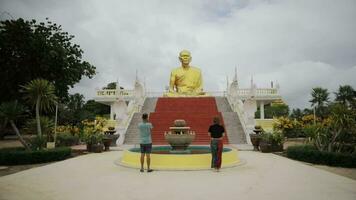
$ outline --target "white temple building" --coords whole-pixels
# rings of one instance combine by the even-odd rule
[[[282,98],[279,92],[280,89],[278,84],[274,87],[272,83],[270,88],[257,88],[252,78],[251,79],[250,88],[240,88],[236,70],[235,71],[235,75],[231,83],[228,82],[226,91],[216,92],[210,94],[214,97],[221,96],[226,98],[233,111],[237,113],[246,135],[246,138],[249,138],[249,133],[251,133],[255,125],[261,125],[265,130],[270,131],[272,128],[273,119],[265,119],[265,113],[264,115],[265,106],[274,102],[281,102]],[[155,97],[163,97],[163,92],[146,92],[146,89],[136,76],[133,89],[120,89],[119,85],[117,85],[116,89],[99,89],[94,92],[96,92],[94,100],[100,103],[110,106],[110,119],[112,124],[115,125],[117,131],[120,136],[121,140],[123,140],[126,131],[134,114],[135,113],[140,112],[144,104],[146,98]],[[258,106],[260,109],[260,118],[255,120],[255,114]],[[209,94],[209,90],[205,92]]]

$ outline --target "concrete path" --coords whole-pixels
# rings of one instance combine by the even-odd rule
[[[255,199],[274,200],[284,199],[293,200],[332,200],[356,200],[356,181],[285,158],[272,154],[266,154],[249,151],[240,151],[240,157],[245,160],[246,164],[237,167],[225,169],[218,173],[209,170],[203,171],[155,171],[151,173],[141,173],[136,169],[126,168],[113,164],[121,155],[123,151],[112,151],[107,153],[97,154],[91,154],[16,173],[11,175],[0,177],[0,199],[9,200],[81,200],[101,199],[126,200],[142,200],[191,200],[226,199],[251,200]]]

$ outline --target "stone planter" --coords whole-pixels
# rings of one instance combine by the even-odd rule
[[[268,143],[268,142],[261,140],[259,145],[260,151],[264,153],[277,152],[283,151],[283,146],[281,143],[280,145]]]
[[[102,144],[92,144],[91,147],[92,152],[97,153],[101,153],[103,151],[104,145]]]
[[[103,138],[103,142],[105,149],[103,150],[108,151],[110,150],[110,146],[112,141],[112,139],[107,137],[105,138]]]
[[[252,144],[254,147],[254,151],[259,151],[259,143],[260,145],[261,136],[258,134],[248,134],[250,135],[250,139]]]
[[[264,141],[260,141],[259,146],[260,151],[264,153],[270,153],[272,148],[271,145],[272,147],[272,145]]]
[[[89,152],[92,152],[92,144],[88,144],[87,142],[86,146],[86,150]]]

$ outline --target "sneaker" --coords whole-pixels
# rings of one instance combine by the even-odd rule
[[[144,172],[144,169],[140,169],[140,172]]]
[[[153,172],[153,170],[152,169],[148,169],[147,172]]]

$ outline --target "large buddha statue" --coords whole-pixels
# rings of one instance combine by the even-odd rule
[[[169,92],[164,95],[170,97],[189,96],[201,96],[206,94],[203,91],[203,84],[202,77],[200,69],[189,65],[192,58],[190,52],[186,50],[182,50],[179,55],[179,59],[181,63],[181,67],[176,68],[172,70],[170,77]]]

